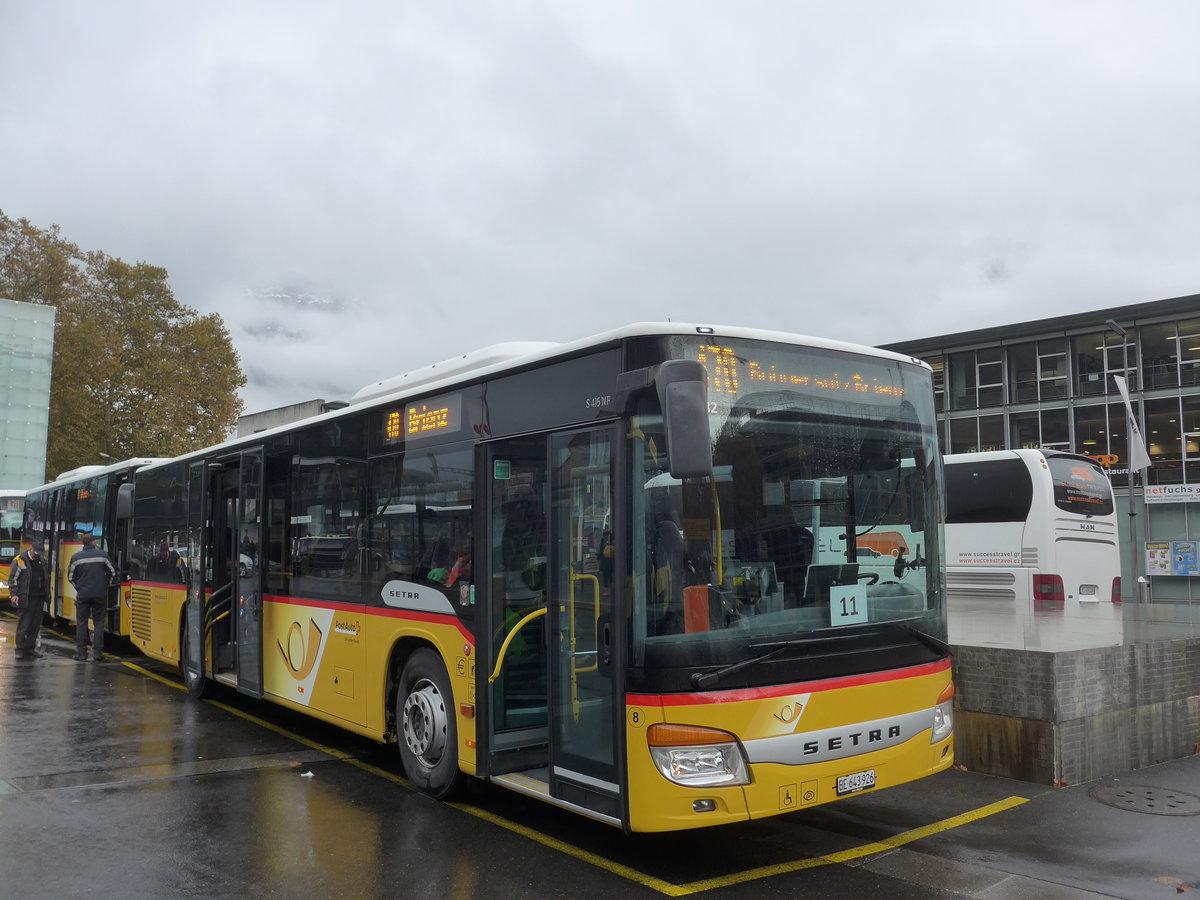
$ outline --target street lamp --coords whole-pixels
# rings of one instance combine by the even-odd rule
[[[1129,564],[1130,582],[1127,595],[1134,600],[1139,599],[1138,588],[1138,563],[1135,494],[1134,488],[1136,475],[1133,465],[1133,450],[1135,435],[1131,420],[1126,422],[1127,437],[1127,455],[1126,453],[1129,529]],[[1131,393],[1127,331],[1112,319],[1108,319],[1105,323],[1108,329],[1121,337],[1123,346],[1123,375],[1127,391]],[[1134,416],[1131,400],[1128,406],[1129,419]]]

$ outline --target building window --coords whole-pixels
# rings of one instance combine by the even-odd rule
[[[1005,449],[1004,415],[988,415],[987,416],[950,419],[950,453],[971,453]]]
[[[1004,405],[1004,388],[1003,349],[998,347],[976,351],[976,380],[978,387],[978,406],[983,407],[995,407]]]
[[[935,411],[940,414],[946,410],[945,399],[945,362],[942,356],[936,356],[925,359],[932,369],[932,376],[935,401]]]
[[[1014,413],[1010,415],[1010,446],[1015,449],[1036,449],[1041,447],[1039,414],[1036,410],[1032,412]]]
[[[997,347],[949,355],[947,359],[949,369],[951,409],[971,409],[979,407],[1003,406],[1004,400],[1004,382],[1003,349]]]
[[[1065,343],[1062,339],[1041,340],[1037,343],[1039,399],[1043,400],[1067,398],[1067,357]]]
[[[1010,414],[1010,444],[1011,448],[1030,449],[1049,449],[1070,451],[1068,411],[1064,408]]]
[[[1169,322],[1141,327],[1140,338],[1143,351],[1143,368],[1144,384],[1148,389],[1175,387],[1178,383],[1177,334],[1176,323]]]
[[[1054,449],[1066,451],[1070,450],[1069,414],[1066,408],[1040,410],[1042,448],[1047,449]]]
[[[1004,415],[989,415],[979,417],[979,436],[977,449],[981,451],[1005,450],[1004,427]]]
[[[1067,397],[1067,369],[1065,343],[1060,339],[1053,339],[1007,347],[1010,372],[1010,396],[1013,403],[1035,402],[1039,400],[1061,399]]]
[[[1180,423],[1182,427],[1182,440],[1185,480],[1190,483],[1200,483],[1200,395],[1181,397],[1181,412]]]
[[[1109,375],[1125,376],[1127,359],[1129,369],[1131,390],[1136,390],[1136,342],[1131,338],[1126,339],[1111,331],[1105,331],[1075,336],[1072,340],[1072,351],[1075,363],[1076,395],[1081,397],[1096,396],[1115,391],[1115,387]]]
[[[1180,322],[1177,346],[1179,365],[1180,382],[1184,385],[1193,385],[1200,384],[1200,318]]]
[[[1072,349],[1076,382],[1075,394],[1080,397],[1104,394],[1104,365],[1103,334],[1078,335],[1072,339]]]
[[[949,385],[949,409],[970,409],[978,407],[975,356],[974,351],[952,354],[947,357]]]
[[[962,453],[973,452],[977,449],[978,437],[977,419],[973,417],[952,419],[949,423],[950,427],[950,453]]]
[[[1148,473],[1148,483],[1162,484],[1181,483],[1184,479],[1182,444],[1182,433],[1179,420],[1180,412],[1180,398],[1171,397],[1146,401],[1146,422],[1145,437],[1152,466]]]
[[[1127,439],[1127,423],[1125,407],[1123,401],[1104,405],[1081,406],[1075,408],[1075,451],[1097,459],[1105,468],[1114,485],[1126,485],[1128,480],[1129,449]],[[1138,404],[1134,404],[1135,416]]]
[[[1037,345],[1032,343],[1009,346],[1007,350],[1010,372],[1010,396],[1015,404],[1038,401]]]
[[[1108,433],[1106,407],[1102,405],[1078,406],[1074,409],[1075,422],[1075,452],[1094,457],[1107,457],[1109,453]]]

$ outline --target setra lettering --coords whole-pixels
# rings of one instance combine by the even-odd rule
[[[866,746],[884,742],[884,729],[871,729],[865,732],[859,731],[846,733],[842,735],[832,736],[825,739],[823,749],[820,741],[815,740],[805,741],[803,745],[803,755],[808,756],[816,755],[823,751],[835,751],[843,749],[848,744],[853,747]],[[901,737],[902,731],[900,725],[889,725],[886,731],[888,740]]]

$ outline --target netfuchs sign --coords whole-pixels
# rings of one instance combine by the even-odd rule
[[[1200,502],[1200,484],[1171,484],[1169,485],[1149,485],[1144,488],[1145,503],[1153,503]]]

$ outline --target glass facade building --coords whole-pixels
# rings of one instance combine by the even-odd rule
[[[1024,447],[1058,449],[1092,456],[1106,468],[1117,492],[1119,510],[1129,510],[1129,439],[1126,409],[1113,376],[1126,376],[1135,416],[1152,464],[1134,479],[1132,516],[1123,515],[1123,585],[1136,584],[1136,576],[1147,575],[1153,599],[1200,601],[1200,573],[1185,557],[1191,543],[1200,540],[1200,294],[1055,318],[889,344],[884,348],[927,360],[934,368],[943,453],[958,453]],[[1135,523],[1137,572],[1130,576],[1129,519]],[[1158,561],[1154,552],[1166,547],[1168,556]]]
[[[25,489],[45,483],[45,472],[55,316],[56,310],[50,306],[0,299],[0,418],[3,422],[3,432],[0,436],[0,489]]]

